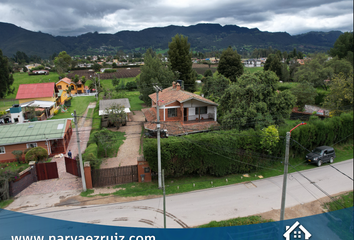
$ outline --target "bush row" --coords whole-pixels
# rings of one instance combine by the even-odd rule
[[[189,135],[181,137],[171,137],[161,139],[161,156],[162,168],[167,176],[174,176],[176,177],[189,174],[223,176],[228,174],[249,172],[259,167],[270,166],[277,162],[282,161],[285,151],[285,141],[286,133],[300,122],[295,122],[291,125],[282,126],[278,128],[280,138],[279,142],[270,149],[269,149],[273,156],[269,156],[260,143],[261,139],[261,131],[250,129],[246,131],[228,130],[230,131],[218,131]],[[291,138],[297,142],[291,141],[290,155],[305,156],[307,153],[307,149],[311,150],[317,146],[326,145],[332,145],[340,141],[344,142],[353,139],[353,112],[343,114],[340,116],[321,120],[315,117],[310,119],[306,125],[301,125],[292,132]],[[156,139],[145,139],[144,144],[144,155],[150,166],[153,171],[157,172],[157,143]]]
[[[93,113],[92,128],[86,150],[85,151],[82,156],[84,162],[90,162],[90,166],[93,168],[97,169],[99,168],[102,161],[98,158],[98,147],[94,139],[94,136],[95,132],[101,129],[101,119],[99,115],[99,102],[97,102]]]

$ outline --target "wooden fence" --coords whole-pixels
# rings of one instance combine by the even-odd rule
[[[138,166],[136,165],[132,165],[130,166],[126,166],[113,168],[101,169],[92,169],[91,173],[92,179],[92,183],[93,187],[99,187],[108,186],[125,183],[138,182]]]

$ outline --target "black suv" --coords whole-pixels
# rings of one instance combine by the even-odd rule
[[[329,162],[329,163],[333,163],[335,157],[335,152],[333,148],[328,146],[322,146],[316,148],[310,153],[306,155],[306,160],[309,162],[317,164],[317,166],[321,166],[323,162],[324,163]]]

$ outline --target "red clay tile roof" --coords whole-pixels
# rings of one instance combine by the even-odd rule
[[[161,129],[167,129],[169,135],[181,135],[194,132],[199,132],[208,130],[211,127],[218,127],[219,125],[216,121],[206,120],[201,120],[200,122],[196,121],[178,122],[180,121],[161,121]],[[157,118],[156,115],[156,108],[144,108],[146,109],[142,109],[143,115],[144,114],[147,121],[143,124],[145,129],[156,131],[156,122],[155,124]]]
[[[198,95],[187,91],[174,89],[171,87],[164,89],[163,90],[163,91],[159,93],[159,102],[160,100],[162,101],[163,99],[163,104],[159,104],[162,105],[167,105],[176,101],[182,103],[191,99],[193,99],[201,101],[212,105],[216,105],[217,106],[218,104],[208,99],[202,97]],[[154,93],[149,95],[150,98],[155,102],[156,102],[156,93]]]
[[[71,84],[77,85],[72,81],[72,80],[66,77],[64,78],[63,78],[56,83],[56,84],[60,82],[60,81],[64,81],[66,83],[70,85]],[[79,80],[77,84],[82,84],[81,80]]]
[[[55,92],[55,83],[51,82],[53,83],[46,83],[26,84],[21,84],[19,87],[16,97],[16,99],[38,98],[50,97],[54,97],[53,96]]]

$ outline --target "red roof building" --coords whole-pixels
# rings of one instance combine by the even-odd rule
[[[55,83],[51,82],[53,83],[45,83],[25,84],[21,84],[19,87],[16,97],[20,104],[23,103],[35,100],[48,101],[50,101],[55,102],[57,97],[56,94],[58,92],[55,86]]]
[[[169,135],[181,135],[191,133],[206,131],[213,127],[220,126],[217,122],[217,108],[218,104],[210,100],[193,93],[182,90],[180,85],[174,82],[173,86],[162,90],[159,94],[159,114],[161,125],[161,129],[166,130]],[[150,108],[142,109],[146,119],[146,123],[144,123],[145,130],[156,131],[157,110],[156,101],[156,93],[154,93],[149,95],[152,101],[152,107]]]

